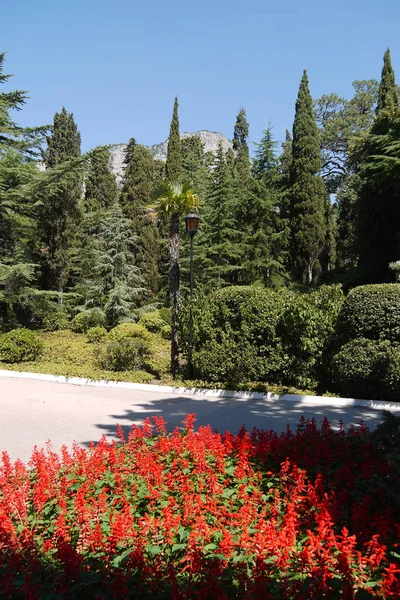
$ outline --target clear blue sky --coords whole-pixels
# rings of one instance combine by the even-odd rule
[[[164,140],[168,134],[174,96],[179,95],[181,132],[205,129],[220,132],[231,138],[237,110],[242,106],[246,109],[250,125],[250,139],[255,142],[271,121],[276,139],[282,140],[286,128],[291,129],[297,92],[303,68],[308,68],[312,97],[331,92],[351,96],[351,82],[356,79],[380,78],[383,52],[389,46],[392,52],[392,61],[400,84],[400,4],[394,0],[338,0],[334,3],[321,0],[203,0],[199,2],[178,0],[107,0],[19,0],[1,3],[2,33],[1,50],[7,52],[6,71],[15,74],[9,87],[29,90],[30,99],[17,120],[24,125],[50,124],[54,113],[64,105],[74,115],[82,136],[83,151],[100,144],[125,142],[133,135],[140,143],[151,144]]]

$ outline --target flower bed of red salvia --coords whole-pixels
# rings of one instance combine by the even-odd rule
[[[397,516],[391,508],[389,491],[395,477],[386,461],[378,456],[364,427],[333,432],[326,420],[319,429],[314,421],[301,421],[296,432],[289,430],[282,434],[255,430],[250,434],[243,428],[238,435],[219,434],[204,426],[194,430],[194,415],[188,415],[182,427],[167,435],[164,421],[156,416],[141,427],[133,426],[128,440],[110,444],[104,439],[88,450],[75,446],[71,454],[65,447],[59,456],[50,449],[34,451],[29,465],[12,464],[4,452],[0,474],[0,598],[98,598],[305,599],[400,598]]]

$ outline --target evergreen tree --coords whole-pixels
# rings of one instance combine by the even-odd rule
[[[378,95],[377,109],[376,110],[378,121],[385,120],[398,116],[399,100],[398,90],[395,81],[395,76],[391,61],[391,57],[389,47],[384,54],[382,71]],[[376,133],[380,130],[381,124],[375,124],[374,127]]]
[[[68,271],[70,264],[70,249],[80,218],[80,210],[79,205],[82,194],[82,177],[79,169],[74,169],[55,190],[47,195],[44,200],[40,217],[40,226],[45,247],[43,269],[44,283],[45,289],[63,291],[68,279]],[[50,170],[60,164],[80,156],[80,135],[72,115],[63,107],[62,111],[54,115],[54,123],[51,129],[51,135],[47,137],[47,148],[44,154],[46,169]]]
[[[337,265],[341,268],[352,268],[356,266],[358,259],[358,255],[356,241],[356,216],[357,196],[360,186],[360,178],[358,174],[354,173],[350,173],[345,176],[341,186],[337,194],[338,213],[337,234],[336,247],[337,245]]]
[[[202,221],[198,236],[198,250],[196,254],[196,278],[208,289],[213,289],[216,283],[218,286],[232,284],[235,279],[235,274],[242,256],[239,246],[240,234],[238,230],[235,218],[233,188],[233,168],[230,168],[221,143],[220,142],[209,177],[211,180],[209,193],[206,199],[202,213]]]
[[[0,150],[3,152],[10,149],[15,150],[29,156],[36,156],[48,128],[44,127],[24,128],[14,122],[11,115],[11,111],[16,111],[21,110],[28,97],[26,91],[18,90],[0,93]],[[0,84],[6,84],[12,76],[4,73],[5,52],[0,53]]]
[[[251,165],[250,163],[248,142],[249,128],[246,115],[244,108],[241,108],[237,116],[234,129],[233,142],[233,149],[235,153],[235,167],[237,174],[237,178],[243,183],[250,175],[250,169]]]
[[[362,149],[363,161],[360,166],[361,184],[356,208],[357,220],[357,245],[359,252],[359,263],[364,281],[372,283],[390,281],[391,275],[388,268],[388,264],[400,258],[399,238],[400,198],[400,190],[396,180],[390,178],[380,179],[376,178],[371,170],[375,156],[381,153],[381,144],[393,125],[400,116],[398,95],[389,49],[385,53],[378,98],[376,119],[372,127],[370,135],[366,139]]]
[[[187,136],[181,140],[182,168],[182,180],[191,182],[193,188],[200,197],[204,198],[206,194],[206,189],[208,178],[208,170],[206,164],[206,158],[204,150],[204,145],[201,139],[197,136]]]
[[[296,104],[296,108],[293,131],[292,158],[290,172],[290,224],[291,228],[290,241],[290,267],[294,281],[308,285],[315,281],[320,271],[319,258],[323,250],[326,237],[325,203],[326,193],[323,180],[318,174],[321,168],[321,161],[318,130],[315,121],[313,109],[313,103],[309,90],[307,72],[304,71],[300,86]]]
[[[132,317],[133,312],[137,304],[137,300],[143,290],[143,281],[138,268],[134,263],[132,248],[138,240],[132,234],[130,221],[124,217],[122,210],[118,204],[114,204],[104,215],[100,223],[99,234],[95,242],[93,266],[89,279],[82,284],[81,291],[85,301],[83,308],[87,309],[97,307],[105,311],[108,325],[112,327],[119,323]]]
[[[180,210],[172,210],[170,211],[164,211],[165,215],[168,213],[169,225],[169,257],[170,261],[169,270],[169,296],[172,320],[171,335],[171,374],[174,377],[178,369],[179,347],[179,338],[178,334],[179,322],[180,280],[180,239],[179,224]],[[175,98],[168,143],[166,166],[166,171],[167,179],[172,189],[178,185],[181,177],[181,144],[179,128],[178,105],[178,97]],[[161,197],[169,197],[164,192],[160,192]],[[174,202],[171,209],[176,207]],[[180,195],[176,192],[175,197]]]
[[[109,167],[110,156],[109,151],[105,148],[99,148],[99,152],[91,162],[87,178],[85,184],[85,201],[84,205],[87,212],[94,212],[110,208],[118,201],[118,188],[116,180]]]
[[[142,274],[144,291],[140,299],[143,304],[155,302],[159,287],[159,277],[158,266],[160,255],[160,243],[158,230],[156,224],[148,221],[146,217],[146,209],[150,204],[154,178],[154,168],[153,161],[150,151],[142,145],[135,144],[133,151],[128,144],[128,155],[125,159],[126,167],[123,185],[121,191],[120,203],[126,217],[131,220],[133,233],[138,239],[135,249],[135,262]]]
[[[132,157],[133,152],[137,143],[135,138],[130,138],[126,147],[124,155],[124,159],[123,164],[125,168],[125,172],[131,163]]]
[[[293,143],[291,134],[287,129],[285,135],[285,140],[282,144],[282,152],[279,158],[280,183],[280,187],[285,190],[288,190],[290,186],[290,171],[292,159],[292,145]]]
[[[166,168],[166,175],[168,180],[173,184],[177,184],[180,182],[181,174],[181,142],[179,129],[178,104],[178,99],[176,96],[175,100],[168,141]]]
[[[255,144],[256,148],[255,155],[252,166],[252,172],[255,179],[263,181],[268,185],[273,187],[276,185],[279,174],[278,171],[278,160],[276,154],[276,148],[278,143],[274,140],[271,126],[267,130],[263,131],[263,136],[260,142]]]

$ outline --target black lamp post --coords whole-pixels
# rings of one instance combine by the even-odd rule
[[[193,291],[194,283],[193,260],[193,239],[198,230],[199,224],[199,217],[194,212],[190,212],[185,218],[186,230],[190,237],[190,303],[189,326],[189,334],[188,357],[188,380],[192,379],[193,375],[192,353],[193,345],[193,318],[192,309]]]

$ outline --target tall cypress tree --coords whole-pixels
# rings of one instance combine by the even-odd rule
[[[142,303],[154,302],[159,288],[159,279],[158,264],[160,251],[159,247],[160,243],[158,230],[156,224],[146,221],[146,208],[151,202],[151,194],[154,176],[154,168],[153,161],[150,151],[142,145],[135,144],[133,149],[129,143],[125,160],[126,167],[123,184],[121,191],[120,202],[125,215],[131,220],[133,232],[137,239],[135,247],[135,261],[143,277],[145,290],[142,294],[140,299]]]
[[[181,175],[181,142],[179,128],[178,105],[178,99],[176,96],[174,103],[172,119],[171,121],[168,142],[166,166],[166,171],[167,179],[173,184],[179,183]]]
[[[387,118],[396,117],[399,109],[399,97],[397,87],[395,81],[395,76],[391,61],[391,57],[389,47],[384,54],[383,63],[377,107],[376,111],[378,118],[372,129],[377,131],[379,122],[383,118]]]
[[[360,167],[361,184],[356,206],[357,218],[357,245],[359,252],[359,263],[364,281],[372,283],[390,281],[391,275],[388,268],[389,263],[398,260],[400,256],[399,240],[400,196],[400,190],[398,184],[390,178],[380,179],[376,178],[369,168],[374,156],[380,154],[382,141],[400,115],[398,94],[389,49],[384,53],[383,66],[378,98],[376,119],[372,127],[370,135],[366,139],[363,150],[364,159]]]
[[[42,207],[39,222],[45,248],[43,269],[44,285],[46,289],[63,291],[67,282],[70,263],[70,250],[80,219],[80,210],[79,205],[82,194],[82,175],[79,169],[74,169],[59,185],[55,185],[54,190],[48,192]],[[55,113],[53,125],[51,129],[51,135],[47,137],[47,148],[44,154],[45,169],[50,169],[70,159],[74,159],[80,156],[80,135],[72,114],[63,107],[61,113]]]
[[[95,212],[103,209],[107,209],[114,205],[118,200],[118,188],[116,180],[109,167],[110,153],[105,147],[99,152],[91,162],[87,178],[85,184],[85,210],[88,212]]]
[[[313,103],[309,90],[307,73],[304,69],[297,99],[293,131],[292,158],[290,172],[290,268],[294,280],[300,283],[307,284],[313,283],[316,279],[320,270],[319,258],[323,250],[326,236],[325,201],[326,193],[323,179],[318,174],[321,168],[321,161],[318,131],[314,116]]]
[[[169,294],[172,320],[171,335],[171,373],[175,377],[179,364],[179,338],[178,333],[179,321],[180,279],[180,258],[179,211],[173,211],[170,216],[170,222],[169,255],[170,259],[169,278]],[[175,100],[169,135],[166,166],[166,173],[168,181],[175,187],[179,184],[181,173],[181,144],[179,128],[178,105],[178,100],[176,96]]]
[[[237,178],[242,182],[250,176],[250,171],[251,165],[249,155],[248,139],[249,133],[249,126],[246,115],[245,109],[241,108],[238,113],[234,127],[233,142],[233,149],[235,153],[235,168],[237,172]]]

